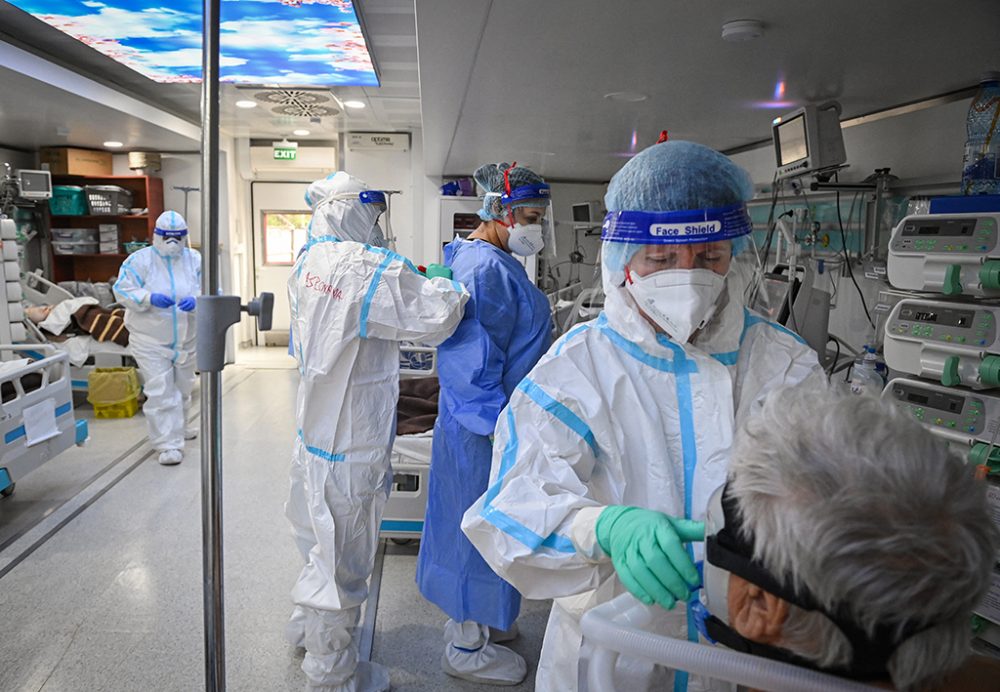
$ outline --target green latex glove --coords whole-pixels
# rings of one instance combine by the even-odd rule
[[[428,265],[425,274],[427,278],[443,277],[449,279],[453,279],[453,274],[450,267],[439,264],[433,263]]]
[[[676,518],[658,511],[626,506],[609,506],[600,514],[596,526],[598,544],[611,558],[618,577],[631,594],[649,606],[654,602],[667,609],[672,609],[678,600],[687,602],[691,589],[700,586],[699,574],[682,543],[704,540],[704,523]]]

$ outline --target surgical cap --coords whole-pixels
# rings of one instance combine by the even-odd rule
[[[504,172],[509,170],[508,178],[511,189],[529,185],[542,185],[546,183],[541,176],[525,167],[512,167],[508,163],[486,164],[476,170],[473,177],[480,186],[488,193],[484,200],[484,205],[478,215],[485,221],[496,219],[503,219],[506,215],[499,196],[506,191],[505,178]],[[544,206],[548,205],[548,200],[523,200],[511,206],[515,207],[532,206]]]
[[[621,211],[669,212],[721,208],[744,202],[753,197],[753,187],[749,174],[721,153],[700,144],[678,140],[671,140],[647,148],[628,161],[611,179],[604,203],[610,213]],[[624,268],[639,248],[639,244],[603,241],[601,253],[602,279],[607,292],[624,281]],[[745,256],[752,247],[751,235],[732,239],[733,257]]]
[[[753,195],[753,187],[749,175],[726,156],[705,146],[691,142],[674,140],[649,147],[631,159],[611,179],[605,199],[606,208],[610,211],[674,211],[718,208],[749,200]]]

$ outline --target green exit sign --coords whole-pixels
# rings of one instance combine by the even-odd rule
[[[273,152],[273,158],[276,160],[295,160],[297,157],[297,148],[293,147],[274,147]]]

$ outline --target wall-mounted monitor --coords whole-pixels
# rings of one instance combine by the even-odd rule
[[[23,169],[17,171],[18,194],[20,198],[27,200],[46,200],[52,198],[52,183],[50,171],[44,170],[29,170]]]
[[[778,179],[797,177],[837,167],[847,162],[840,122],[840,105],[834,101],[819,106],[807,105],[772,121],[772,136],[776,158]]]
[[[601,202],[595,201],[576,203],[572,205],[573,224],[586,224],[599,225],[603,223],[605,213]]]

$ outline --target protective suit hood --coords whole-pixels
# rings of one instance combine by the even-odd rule
[[[381,230],[377,228],[377,221],[385,210],[385,205],[373,202],[367,202],[357,198],[349,199],[338,199],[337,197],[347,195],[358,195],[371,189],[365,182],[342,171],[338,172],[326,178],[315,181],[308,187],[305,198],[307,202],[313,210],[313,218],[309,233],[310,239],[332,236],[340,239],[381,246],[385,242]]]

